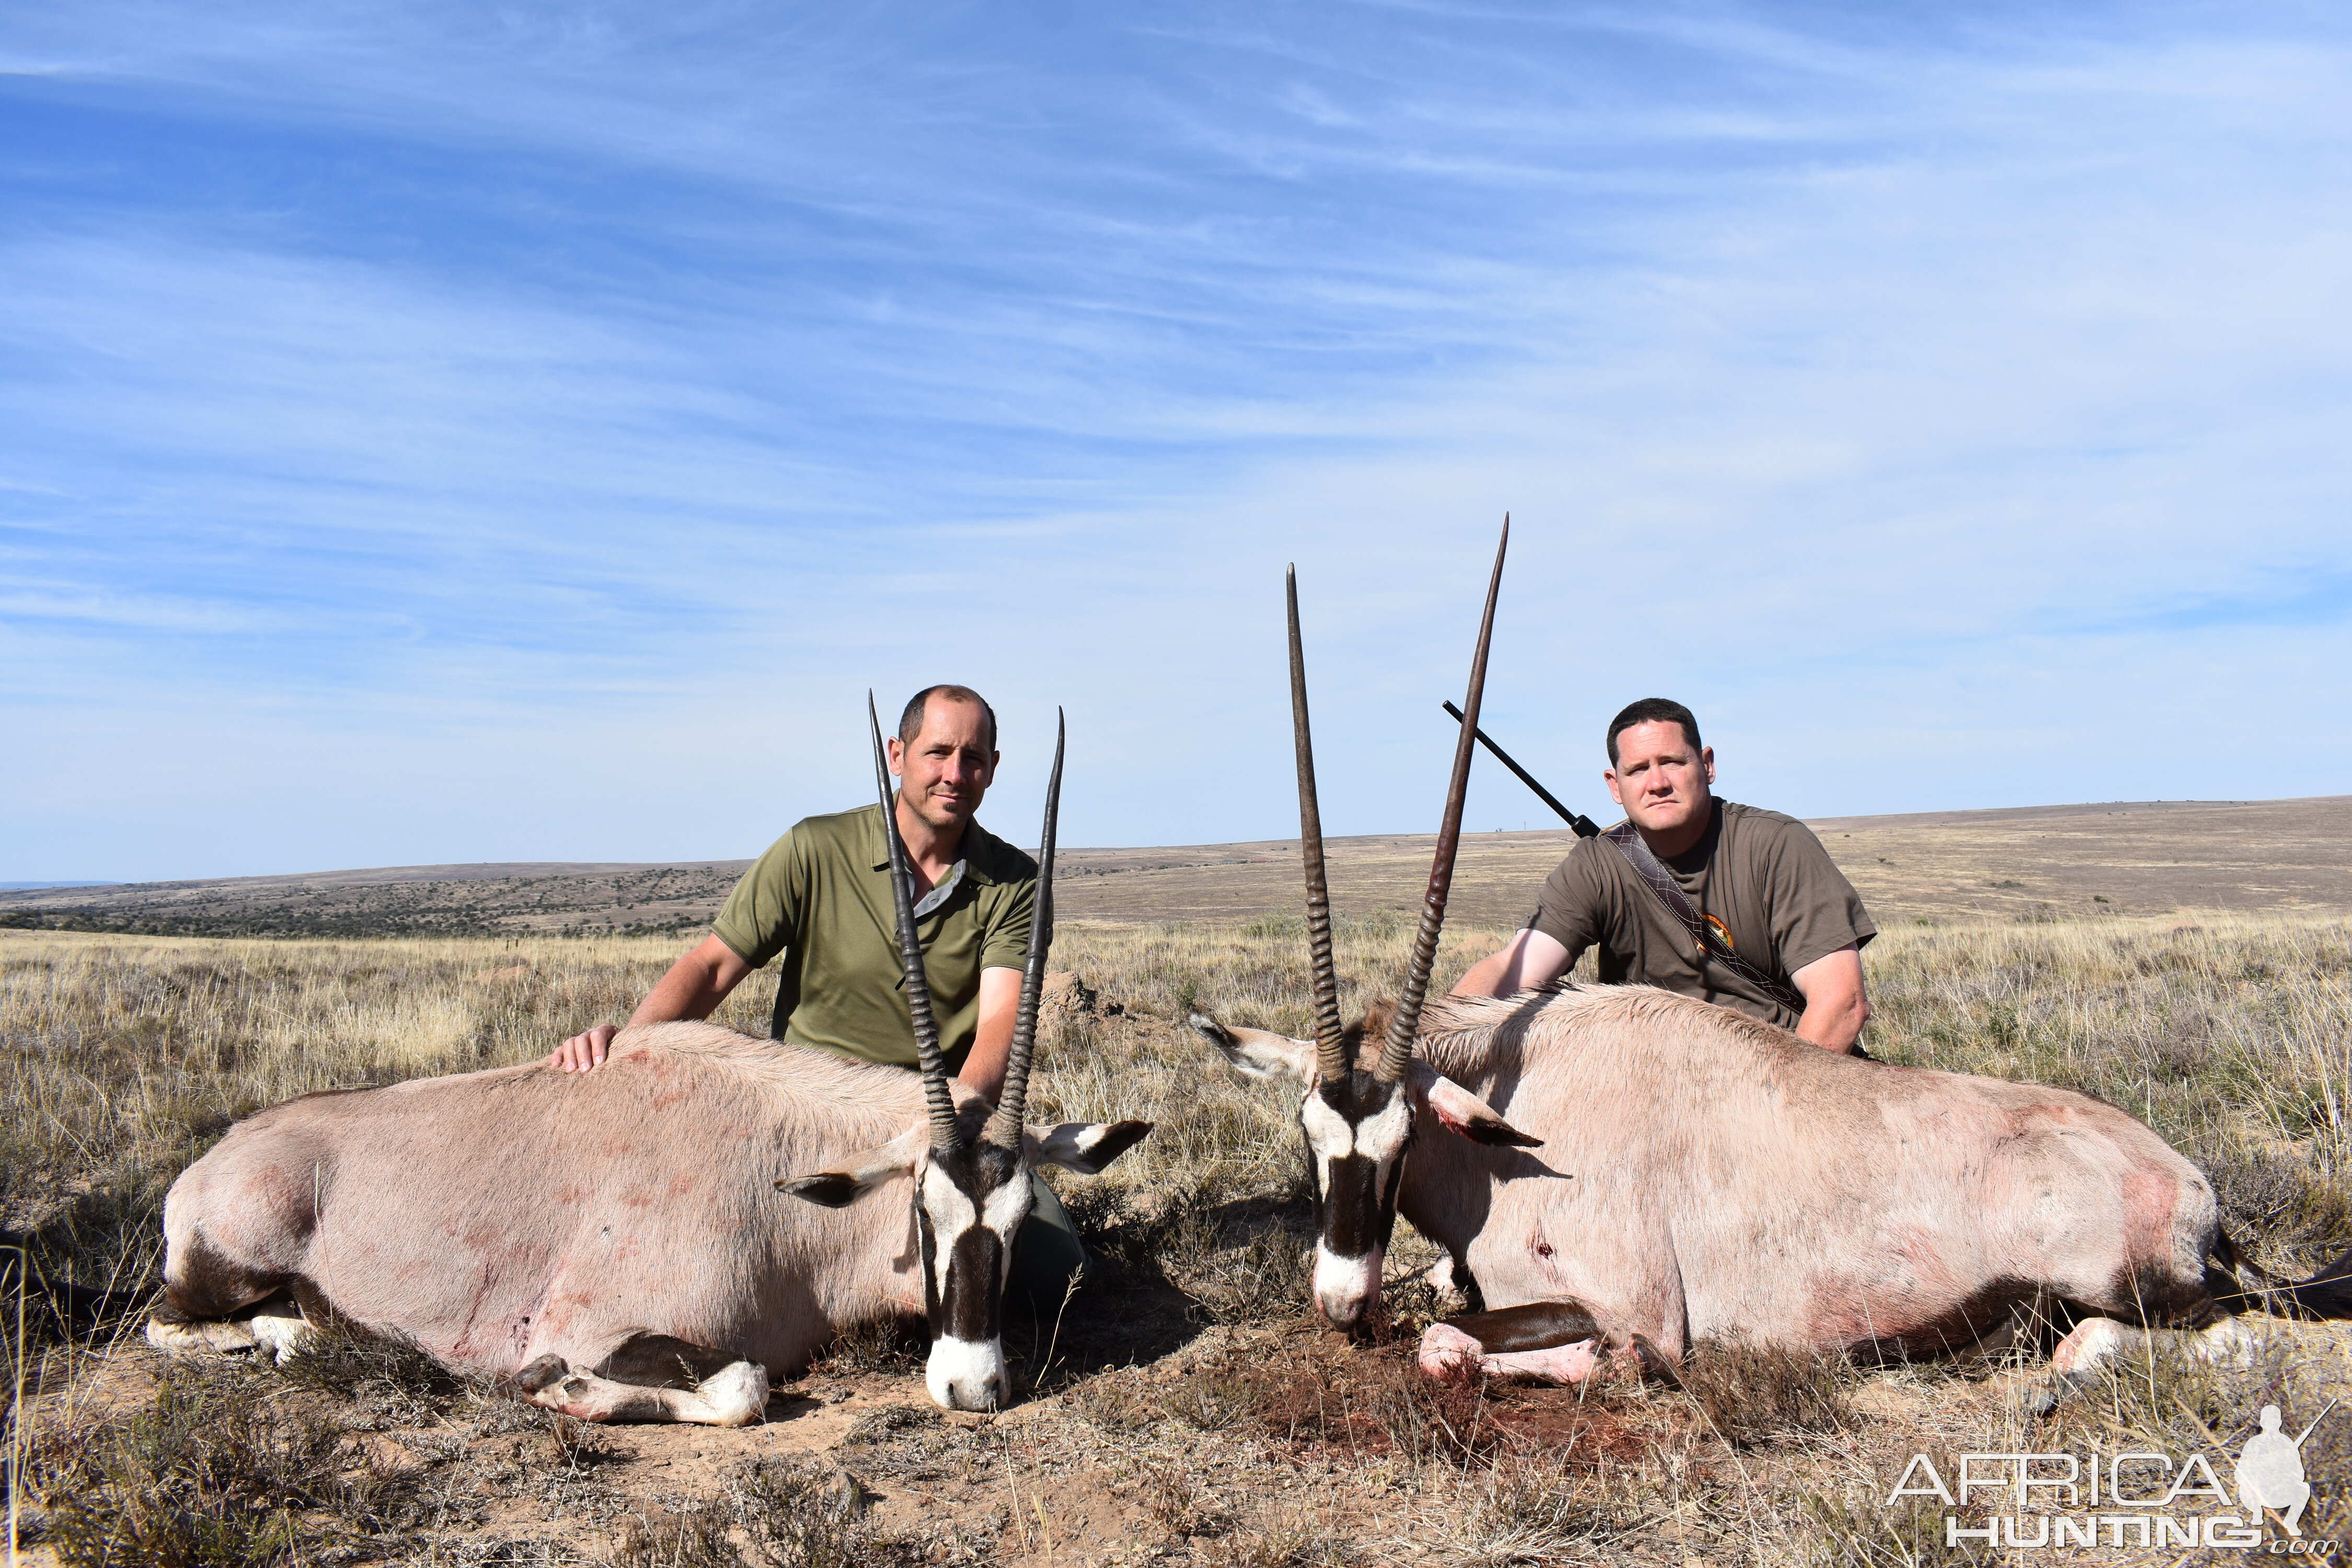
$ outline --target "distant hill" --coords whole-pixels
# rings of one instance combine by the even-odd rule
[[[2352,910],[2352,795],[2279,801],[2117,803],[1828,819],[1811,823],[1880,921],[2074,916],[2196,910]],[[389,868],[179,882],[0,888],[0,926],[142,931],[160,934],[319,936],[688,932],[708,925],[749,859],[675,864],[510,863]],[[1297,840],[1207,846],[1061,851],[1055,884],[1062,918],[1117,921],[1242,920],[1300,906]],[[1573,840],[1566,829],[1465,836],[1452,909],[1463,922],[1512,928],[1530,912],[1543,878]],[[1427,834],[1337,838],[1328,844],[1334,903],[1344,913],[1417,910],[1433,840]]]

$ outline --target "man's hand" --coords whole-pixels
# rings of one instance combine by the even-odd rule
[[[1863,1026],[1870,1015],[1857,945],[1849,944],[1795,971],[1790,979],[1807,1001],[1796,1031],[1802,1038],[1834,1052],[1851,1054],[1858,1044]]]
[[[1576,956],[1556,940],[1530,928],[1519,931],[1506,948],[1474,965],[1452,989],[1452,995],[1506,997],[1548,984],[1572,967]]]
[[[628,1026],[705,1018],[753,970],[714,934],[677,962],[631,1016]],[[617,1029],[612,1025],[600,1025],[568,1039],[546,1058],[546,1066],[568,1071],[590,1071],[605,1060]]]
[[[559,1068],[567,1072],[590,1070],[605,1060],[613,1039],[619,1031],[617,1026],[610,1024],[600,1024],[587,1031],[566,1039],[547,1059],[547,1066]]]

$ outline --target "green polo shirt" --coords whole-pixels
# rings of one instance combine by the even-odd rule
[[[802,820],[770,847],[737,884],[711,929],[736,955],[755,969],[783,956],[771,1032],[775,1037],[877,1062],[916,1068],[918,1062],[898,943],[881,810],[878,805]],[[1037,870],[1034,860],[974,823],[967,826],[957,868],[918,903],[918,931],[945,1062],[950,1074],[960,1069],[976,1035],[982,970],[1023,967],[1034,914]]]

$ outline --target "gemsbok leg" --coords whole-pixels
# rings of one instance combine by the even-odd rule
[[[667,1335],[640,1331],[592,1368],[574,1371],[560,1354],[541,1355],[516,1374],[515,1384],[530,1402],[583,1420],[696,1424],[739,1427],[760,1418],[767,1401],[770,1382],[765,1369],[754,1362]]]
[[[1559,1383],[1581,1383],[1609,1365],[1672,1379],[1672,1362],[1643,1335],[1607,1333],[1582,1302],[1562,1299],[1448,1318],[1430,1326],[1421,1340],[1420,1364],[1427,1374],[1443,1378],[1465,1378],[1475,1373],[1497,1378]]]

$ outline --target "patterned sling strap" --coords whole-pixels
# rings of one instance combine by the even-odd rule
[[[1637,875],[1692,937],[1696,955],[1702,963],[1713,959],[1772,999],[1801,1016],[1807,1005],[1805,997],[1789,983],[1776,979],[1725,945],[1685,895],[1671,873],[1659,860],[1629,820],[1606,830],[1599,837],[1616,847]]]

